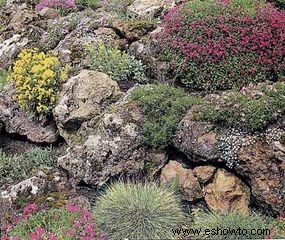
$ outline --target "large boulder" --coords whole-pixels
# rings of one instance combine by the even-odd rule
[[[132,90],[128,90],[130,91],[119,101],[115,104],[111,106],[103,113],[101,117],[96,117],[82,126],[79,132],[84,132],[84,135],[87,140],[82,144],[72,147],[66,155],[59,158],[58,163],[63,169],[67,170],[74,184],[82,182],[96,186],[100,186],[112,177],[127,176],[143,176],[145,175],[152,176],[157,173],[159,169],[163,167],[167,159],[165,153],[148,150],[144,144],[140,126],[143,116],[140,108],[137,103],[133,102],[128,98]]]
[[[199,199],[202,198],[202,189],[199,183],[197,178],[194,175],[192,170],[184,168],[179,162],[174,161],[170,161],[162,170],[160,178],[161,184],[171,186],[178,187],[178,188],[181,192],[184,199],[191,202]]]
[[[129,16],[140,18],[144,18],[155,17],[159,15],[163,10],[167,8],[174,7],[176,2],[178,2],[179,1],[171,0],[136,0],[127,8]]]
[[[18,134],[25,137],[29,140],[36,143],[54,143],[57,139],[57,131],[54,125],[44,125],[40,122],[36,120],[31,119],[26,112],[19,108],[18,104],[13,99],[15,93],[15,89],[13,84],[7,85],[2,93],[0,93],[0,123],[4,124],[6,132],[13,134]]]
[[[187,157],[193,161],[201,162],[202,161],[219,161],[220,156],[219,149],[218,133],[217,133],[213,124],[206,122],[199,121],[195,121],[195,115],[193,109],[190,109],[186,115],[179,124],[174,136],[173,141],[174,146],[179,150],[184,153]]]
[[[231,173],[223,169],[218,169],[215,175],[212,183],[208,184],[205,188],[205,200],[209,208],[214,211],[231,212],[235,211],[248,214],[249,212],[250,188],[238,178]]]
[[[108,77],[106,74],[94,71],[86,70],[82,70],[78,75],[71,78],[64,84],[58,98],[57,104],[54,110],[54,116],[61,135],[71,145],[76,137],[77,130],[80,128],[82,123],[88,121],[102,113],[107,106],[115,102],[122,94],[117,83]]]

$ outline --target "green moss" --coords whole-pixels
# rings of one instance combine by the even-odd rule
[[[168,86],[169,85],[160,84],[158,85],[149,85],[139,88],[135,89],[132,94],[131,99],[138,102],[141,106],[143,110],[144,116],[144,122],[142,127],[145,143],[150,146],[156,148],[163,148],[167,146],[170,141],[173,134],[179,122],[182,118],[187,108],[191,107],[191,106],[202,102],[202,98],[195,96],[187,96],[183,90]]]
[[[220,125],[235,126],[243,127],[250,131],[254,131],[261,130],[273,122],[285,112],[285,83],[277,83],[273,85],[262,84],[247,89],[245,94],[237,91],[232,91],[224,98],[222,103],[214,102],[210,102],[204,105],[200,114],[200,119],[216,123]]]

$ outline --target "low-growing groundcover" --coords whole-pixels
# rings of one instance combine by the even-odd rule
[[[95,212],[99,226],[103,229],[105,229],[110,239],[116,240],[119,239],[172,239],[173,237],[172,228],[178,228],[182,224],[183,218],[183,214],[180,207],[179,201],[172,192],[164,188],[159,187],[152,183],[148,183],[144,184],[140,183],[126,183],[120,182],[111,186],[107,189],[105,194],[98,198],[95,209]]]
[[[257,214],[253,213],[250,215],[246,215],[236,212],[230,213],[206,212],[199,212],[194,219],[194,222],[191,228],[201,229],[203,233],[207,229],[214,230],[208,235],[204,237],[207,239],[225,239],[229,240],[248,239],[267,239],[283,237],[277,233],[273,230],[271,221]],[[240,234],[227,234],[229,229],[237,230],[241,228]],[[221,229],[218,233],[217,229]],[[222,230],[227,229],[224,231]]]
[[[107,236],[99,231],[96,225],[95,216],[87,210],[73,205],[68,205],[59,209],[54,209],[38,211],[38,206],[34,204],[30,204],[23,210],[23,215],[18,218],[14,225],[7,226],[4,234],[1,238],[1,240],[76,240],[107,240]]]
[[[135,89],[132,93],[131,99],[138,102],[141,106],[143,110],[144,117],[144,121],[142,127],[144,139],[146,144],[152,147],[157,148],[163,148],[167,146],[170,141],[173,134],[179,122],[182,118],[186,110],[193,105],[203,102],[201,98],[197,96],[188,96],[183,90],[163,84],[151,84]]]
[[[32,174],[33,170],[36,170],[46,168],[50,168],[54,167],[56,157],[52,150],[48,148],[41,148],[37,147],[27,151],[21,155],[16,155],[10,156],[0,151],[0,190],[3,183],[10,182],[22,180],[28,177]]]
[[[269,84],[262,83],[255,86],[250,86],[242,88],[241,91],[231,91],[223,97],[221,101],[217,101],[207,102],[200,113],[198,113],[200,119],[216,123],[220,125],[243,127],[247,130],[251,131],[262,130],[271,123],[274,122],[285,113],[285,84],[280,82],[281,83]]]
[[[268,80],[276,81],[285,77],[285,39],[284,35],[285,23],[285,12],[277,9],[261,0],[231,0],[227,1],[209,0],[194,0],[188,1],[170,10],[165,16],[163,22],[163,31],[157,35],[158,40],[165,51],[166,57],[170,59],[172,63],[176,63],[175,74],[185,86],[193,89],[204,90],[220,90],[229,89],[242,86],[254,82],[262,82]]]

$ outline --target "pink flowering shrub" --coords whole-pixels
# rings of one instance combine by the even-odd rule
[[[98,230],[96,226],[94,214],[84,209],[71,204],[59,209],[51,209],[47,211],[38,211],[37,205],[33,204],[29,204],[24,210],[22,215],[15,220],[14,225],[7,226],[4,230],[4,233],[1,240],[55,240],[107,240],[107,237]]]
[[[53,8],[61,8],[66,9],[75,7],[75,0],[41,0],[36,6],[36,10],[39,11],[46,7]]]
[[[164,17],[163,24],[164,30],[157,36],[158,40],[165,48],[166,56],[174,63],[176,71],[175,74],[182,83],[191,88],[204,90],[229,89],[242,86],[251,82],[261,82],[267,80],[275,81],[284,78],[285,74],[285,12],[274,8],[271,4],[267,4],[253,0],[194,0],[185,3],[170,10]]]

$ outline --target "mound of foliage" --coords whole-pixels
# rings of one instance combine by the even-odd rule
[[[136,59],[134,56],[120,50],[114,47],[110,46],[106,46],[103,44],[98,44],[98,46],[92,47],[88,46],[87,48],[92,60],[91,69],[102,72],[107,74],[111,77],[116,81],[120,82],[127,81],[132,81],[141,83],[146,81],[145,68],[141,61]]]
[[[30,150],[21,155],[16,155],[10,156],[0,151],[0,190],[2,185],[6,182],[17,181],[22,180],[30,176],[34,169],[35,170],[46,168],[52,168],[55,164],[55,160],[56,158],[54,154],[51,149],[47,149],[37,147]]]
[[[252,82],[261,82],[267,80],[271,80],[275,81],[285,77],[285,37],[284,33],[285,23],[285,12],[275,8],[270,4],[266,4],[262,1],[248,0],[204,0],[188,1],[170,10],[165,16],[163,22],[164,29],[158,36],[158,40],[164,48],[166,57],[170,59],[176,66],[175,74],[185,86],[193,89],[204,90],[230,89],[234,87],[239,87]]]
[[[104,228],[105,228],[110,238],[115,240],[120,239],[172,239],[173,235],[171,229],[179,227],[182,221],[183,217],[179,202],[172,192],[170,191],[150,183],[144,184],[124,183],[120,182],[115,184],[107,189],[106,193],[98,199],[96,207],[96,215],[98,218],[98,224]]]
[[[15,82],[16,88],[16,99],[20,107],[27,111],[32,116],[42,118],[51,112],[56,102],[56,97],[61,81],[65,81],[68,77],[67,74],[68,68],[61,65],[59,59],[51,54],[42,52],[37,49],[25,49],[22,50],[13,66],[10,79]]]
[[[271,123],[277,120],[285,111],[285,83],[277,83],[269,85],[264,83],[261,83],[256,86],[243,87],[241,91],[231,91],[223,96],[222,100],[208,102],[204,106],[200,114],[202,120],[213,122],[222,125],[243,127],[250,131],[261,130]]]
[[[163,148],[167,146],[170,141],[173,134],[178,124],[182,118],[187,108],[191,107],[192,105],[200,103],[202,101],[200,97],[193,96],[189,96],[181,89],[175,88],[164,84],[160,84],[156,85],[148,85],[135,89],[132,93],[131,99],[138,102],[141,106],[143,110],[144,117],[144,121],[142,126],[144,139],[145,143],[150,146],[156,148]]]
[[[59,209],[51,209],[47,211],[38,211],[38,206],[34,204],[30,204],[23,210],[23,215],[19,217],[14,225],[6,226],[6,233],[1,238],[1,240],[11,240],[15,239],[24,240],[28,239],[39,240],[45,239],[48,240],[105,240],[108,238],[97,229],[94,215],[87,210],[73,205],[68,205]]]
[[[2,91],[7,81],[8,75],[8,71],[4,69],[2,70],[0,70],[0,92]]]

